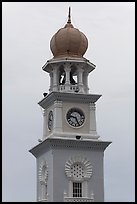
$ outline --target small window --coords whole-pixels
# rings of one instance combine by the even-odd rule
[[[73,197],[82,197],[82,183],[78,182],[74,182],[73,185]]]

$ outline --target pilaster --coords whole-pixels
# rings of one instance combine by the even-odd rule
[[[95,103],[90,103],[90,133],[94,135],[97,135],[96,128],[96,120],[95,109],[96,111]]]
[[[83,65],[79,65],[78,70],[78,81],[79,93],[84,93],[84,88],[83,85],[84,87],[83,80],[83,71],[84,73]]]
[[[61,132],[62,130],[62,102],[60,101],[54,101],[54,118],[53,129],[53,133],[57,132]]]
[[[87,95],[89,93],[88,82],[88,74],[89,74],[87,70],[84,70],[83,75],[83,81],[84,87],[84,91]]]
[[[45,108],[43,111],[43,139],[42,137],[43,140],[46,139],[47,135],[47,110]]]
[[[49,92],[53,91],[53,72],[52,70],[49,74],[50,78],[50,83]]]
[[[58,65],[56,64],[54,64],[54,67],[52,64],[53,70],[53,91],[58,91]]]

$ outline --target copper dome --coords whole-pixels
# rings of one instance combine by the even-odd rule
[[[88,45],[88,41],[85,35],[77,29],[73,27],[72,23],[71,25],[70,12],[70,8],[69,11],[68,21],[64,28],[59,29],[52,38],[50,42],[50,48],[53,54],[54,58],[59,57],[83,57],[87,49]]]

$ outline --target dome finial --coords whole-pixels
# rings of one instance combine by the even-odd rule
[[[69,10],[68,19],[67,23],[71,23],[71,7],[69,7]]]

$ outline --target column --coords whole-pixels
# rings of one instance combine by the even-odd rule
[[[58,84],[57,75],[58,67],[59,66],[55,65],[53,67],[53,91],[58,91],[58,86],[57,88]]]
[[[78,69],[78,81],[79,93],[84,93],[83,84],[83,74],[84,70],[83,70],[81,65]]]
[[[52,70],[49,74],[50,78],[50,85],[49,92],[52,92],[53,90],[53,72]]]
[[[95,112],[96,108],[95,107],[95,103],[90,103],[90,133],[94,135],[97,135],[96,128],[96,117]]]
[[[89,93],[88,82],[88,71],[86,69],[83,74],[83,79],[84,89],[85,93]]]
[[[65,91],[67,91],[67,93],[70,89],[70,75],[71,67],[70,69],[71,64],[69,63],[65,63],[64,68],[66,76],[65,87]]]
[[[62,102],[60,101],[55,101],[54,104],[54,117],[53,130],[54,134],[56,132],[62,132]]]
[[[47,134],[47,117],[46,119],[47,112],[45,108],[43,111],[43,140],[46,138]]]

